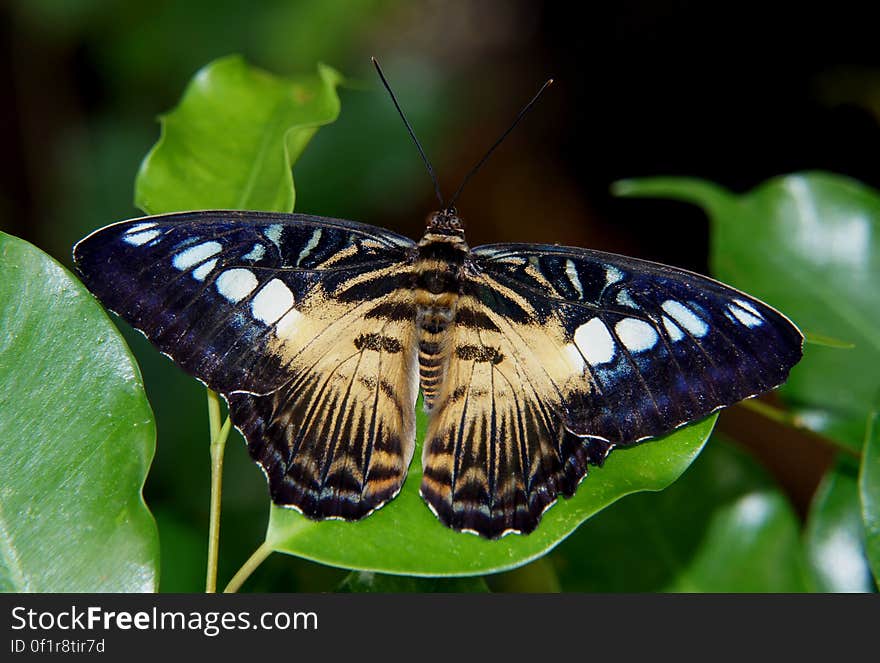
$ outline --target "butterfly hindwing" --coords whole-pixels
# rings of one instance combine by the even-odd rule
[[[515,302],[494,298],[490,280],[475,276],[464,286],[467,291],[459,300],[456,322],[451,336],[444,383],[431,412],[423,450],[422,496],[445,525],[495,538],[510,532],[531,532],[559,493],[571,496],[586,471],[586,463],[602,461],[608,448],[601,440],[592,446],[578,437],[575,449],[559,420],[559,404],[563,394],[590,387],[581,374],[570,367],[566,353],[560,351],[552,330],[512,315]]]
[[[801,355],[802,335],[786,318],[761,302],[710,279],[689,272],[614,255],[555,246],[493,245],[474,249],[475,269],[465,280],[448,361],[447,384],[438,397],[426,437],[422,494],[446,524],[492,537],[535,529],[543,511],[561,494],[570,497],[591,464],[600,464],[613,447],[630,445],[667,432],[721,408],[781,384]]]
[[[87,286],[109,307],[139,329],[159,348],[192,374],[228,399],[233,422],[244,432],[252,456],[266,469],[274,502],[295,507],[314,518],[332,517],[359,518],[391,498],[401,487],[414,445],[414,404],[417,393],[414,332],[414,307],[404,260],[413,242],[394,233],[351,222],[307,216],[246,212],[195,212],[152,217],[108,226],[78,243],[73,256]]]
[[[414,407],[418,390],[417,346],[414,321],[386,316],[388,308],[411,308],[411,295],[405,290],[378,299],[341,318],[338,324],[318,337],[288,365],[289,382],[269,395],[232,393],[228,399],[233,419],[247,438],[250,454],[266,470],[274,503],[294,507],[311,518],[341,518],[351,520],[362,518],[395,496],[402,486],[413,453],[415,437]],[[291,350],[302,343],[290,343]]]

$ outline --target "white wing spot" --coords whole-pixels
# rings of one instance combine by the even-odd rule
[[[685,336],[681,329],[668,317],[664,315],[662,319],[663,324],[671,340],[675,342],[682,340]]]
[[[759,318],[763,319],[762,314],[749,302],[744,300],[738,299],[734,299],[734,303],[748,311]]]
[[[203,281],[206,277],[215,267],[217,263],[217,258],[204,263],[192,271],[192,277],[199,281]]]
[[[695,314],[689,308],[677,301],[673,300],[667,300],[661,306],[664,311],[682,327],[696,337],[703,337],[708,333],[709,327],[707,323]]]
[[[131,234],[126,233],[123,240],[130,245],[139,246],[151,241],[162,233],[158,230],[147,230]]]
[[[763,324],[763,319],[757,315],[754,315],[735,304],[729,304],[728,309],[738,321],[747,327],[751,328]],[[751,306],[750,309],[754,310]],[[738,300],[736,300],[738,305]]]
[[[652,326],[644,321],[633,318],[624,318],[615,325],[615,330],[620,339],[627,348],[633,352],[642,352],[651,349],[656,343],[658,339],[658,334]]]
[[[618,282],[624,278],[622,272],[618,268],[611,266],[606,266],[606,285],[611,285]]]
[[[192,267],[219,253],[222,249],[222,245],[218,242],[214,241],[209,241],[190,247],[175,255],[172,261],[172,265],[177,269],[183,271]]]
[[[219,293],[231,302],[236,303],[242,300],[254,290],[258,284],[258,280],[251,270],[240,268],[225,270],[218,277],[216,281],[216,286]]]
[[[284,227],[280,224],[273,224],[265,229],[264,234],[268,239],[280,249],[281,247],[280,245],[281,235]]]
[[[621,305],[638,310],[641,308],[635,303],[630,294],[628,290],[623,289],[618,292],[616,299],[616,302]]]
[[[271,280],[259,290],[253,299],[251,307],[254,317],[268,325],[274,324],[292,308],[294,300],[292,292],[282,281],[276,278]]]
[[[581,354],[592,365],[610,362],[614,358],[616,345],[610,333],[604,323],[598,318],[593,318],[576,329],[574,336],[574,341]]]
[[[256,243],[248,254],[243,255],[241,259],[252,261],[258,261],[262,259],[265,255],[265,248],[262,244]]]
[[[322,234],[322,230],[319,228],[315,230],[307,243],[300,253],[294,266],[299,267],[301,263],[317,246],[320,241]]]
[[[584,298],[584,291],[575,265],[572,260],[566,258],[566,275],[579,296],[579,300]]]

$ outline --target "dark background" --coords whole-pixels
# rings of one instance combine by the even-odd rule
[[[350,76],[338,122],[321,130],[295,169],[299,211],[352,218],[419,236],[425,215],[436,206],[430,180],[369,63],[370,55],[379,57],[440,176],[444,191],[450,192],[543,81],[552,75],[556,83],[469,186],[458,204],[472,245],[498,241],[557,242],[615,251],[706,272],[707,221],[700,209],[679,203],[613,199],[608,186],[619,178],[648,175],[694,175],[742,192],[775,175],[816,168],[846,174],[880,188],[877,157],[880,146],[877,11],[868,3],[670,2],[558,3],[483,1],[262,2],[205,1],[17,0],[0,6],[0,75],[5,83],[0,115],[0,229],[24,237],[69,265],[71,244],[98,226],[140,214],[132,205],[134,177],[141,159],[158,137],[157,115],[173,107],[190,77],[211,59],[234,52],[278,74],[311,71],[320,59]],[[159,425],[159,450],[145,493],[161,527],[163,554],[164,589],[197,590],[202,572],[207,509],[208,455],[203,391],[126,330],[142,366]],[[795,435],[735,409],[722,416],[721,429],[743,439],[785,487],[801,515],[831,455],[818,439]],[[237,567],[261,538],[265,520],[264,480],[240,444],[232,443],[226,475],[221,579]],[[273,559],[254,578],[255,587],[324,590],[338,580],[339,572],[307,563]]]

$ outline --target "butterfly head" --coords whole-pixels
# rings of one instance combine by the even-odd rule
[[[427,218],[427,232],[445,235],[464,236],[464,224],[454,208],[448,208],[440,211],[432,212]]]

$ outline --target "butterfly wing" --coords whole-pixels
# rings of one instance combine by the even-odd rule
[[[311,517],[360,518],[394,496],[402,484],[415,442],[413,408],[417,393],[414,306],[408,288],[407,256],[413,242],[394,233],[352,222],[300,215],[221,211],[184,213],[143,218],[110,226],[91,235],[75,246],[74,259],[85,283],[105,305],[132,324],[188,372],[228,399],[233,422],[245,434],[251,455],[265,469],[274,502],[295,507]]]
[[[528,245],[491,245],[474,249],[474,268],[464,287],[447,372],[448,382],[430,422],[425,444],[423,496],[446,524],[492,537],[533,530],[545,509],[561,494],[571,496],[590,464],[600,464],[614,446],[628,446],[667,432],[728,405],[779,386],[800,357],[803,337],[791,322],[764,303],[706,277],[649,262],[575,248]]]

